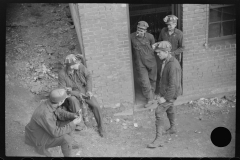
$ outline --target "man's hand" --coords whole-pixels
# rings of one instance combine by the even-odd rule
[[[81,122],[82,121],[82,117],[80,116],[76,118],[73,120],[73,122],[75,125]]]
[[[89,91],[86,93],[87,94],[85,95],[90,97],[90,100],[93,95],[93,93]]]
[[[158,102],[161,104],[167,101],[162,97],[160,97],[159,99],[158,97]]]
[[[154,43],[152,46],[153,49],[155,49],[158,44],[159,43]]]

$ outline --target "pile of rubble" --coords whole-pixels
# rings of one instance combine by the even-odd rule
[[[199,112],[200,114],[211,113],[227,110],[228,113],[230,111],[226,108],[234,108],[236,104],[236,95],[232,95],[230,96],[225,96],[221,98],[216,97],[212,98],[201,98],[197,100],[188,102],[188,104],[191,108],[192,107],[195,112]]]

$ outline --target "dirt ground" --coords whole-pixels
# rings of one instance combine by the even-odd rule
[[[29,121],[34,110],[44,99],[42,95],[56,85],[56,72],[61,66],[62,59],[68,54],[79,50],[75,29],[69,16],[69,9],[66,4],[53,4],[12,4],[7,6],[7,15],[6,56],[5,93],[6,97],[5,104],[5,142],[6,146],[5,151],[6,156],[36,157],[41,156],[36,153],[33,148],[24,143],[24,127]],[[235,153],[235,139],[236,101],[227,101],[220,106],[214,105],[197,105],[193,103],[189,103],[176,107],[178,133],[174,135],[169,135],[163,136],[165,143],[164,147],[153,149],[146,148],[147,144],[151,142],[155,137],[155,119],[154,110],[147,110],[139,112],[133,112],[133,115],[125,116],[114,116],[115,113],[119,113],[134,105],[125,103],[116,108],[102,108],[107,135],[104,139],[97,134],[96,128],[86,128],[81,131],[75,131],[74,138],[80,145],[80,149],[73,150],[75,157],[234,157]],[[232,139],[228,146],[224,147],[217,147],[212,144],[210,136],[213,129],[220,126],[225,127],[231,131]],[[59,157],[63,157],[60,147],[49,149],[53,156]],[[170,125],[165,114],[166,125],[165,123],[166,130]],[[133,126],[135,122],[139,126]]]

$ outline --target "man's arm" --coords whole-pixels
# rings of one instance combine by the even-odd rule
[[[178,44],[178,48],[174,51],[170,53],[173,55],[178,55],[184,51],[183,37],[183,34],[181,34],[179,35]]]
[[[51,136],[56,138],[68,133],[69,133],[75,129],[76,127],[76,126],[73,122],[73,121],[62,127],[58,127],[56,124],[56,121],[53,116],[56,116],[53,114],[49,114],[51,113],[43,115],[42,120],[40,125],[44,128],[46,132],[48,132]]]
[[[163,31],[164,33],[163,29],[162,29],[159,35],[158,42],[163,41]]]
[[[76,114],[69,112],[59,107],[58,107],[56,111],[54,112],[58,119],[62,121],[72,120],[76,118],[75,116]]]
[[[169,76],[168,82],[169,80],[168,87],[166,89],[166,94],[164,95],[164,99],[167,101],[172,100],[174,97],[176,91],[175,87],[176,79],[177,78],[176,75],[176,68],[174,66],[170,66],[169,71],[168,77]]]
[[[91,92],[92,92],[92,77],[90,71],[88,71],[88,70],[84,65],[83,68],[83,72],[86,79],[87,87],[86,85],[87,89],[87,93],[88,91]]]
[[[153,35],[152,34],[148,34],[150,35],[149,38],[150,43],[151,47],[155,42],[155,39]]]

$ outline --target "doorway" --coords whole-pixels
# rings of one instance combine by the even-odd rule
[[[182,30],[181,22],[180,20],[182,16],[181,15],[181,10],[180,5],[174,4],[129,4],[129,8],[130,28],[130,33],[132,33],[136,31],[137,23],[140,21],[145,21],[147,22],[149,26],[147,30],[147,32],[152,34],[154,36],[156,43],[158,40],[158,38],[162,28],[166,27],[166,25],[163,21],[163,18],[168,15],[174,14],[175,15],[179,18],[178,24],[176,28]],[[133,68],[134,78],[135,98],[135,104],[142,104],[146,103],[146,100],[142,93],[139,81],[138,80],[134,60],[133,58]],[[161,63],[159,58],[155,55],[157,62],[158,73],[157,78],[156,93],[158,93],[158,85],[160,77],[159,73],[161,68],[160,62]]]

